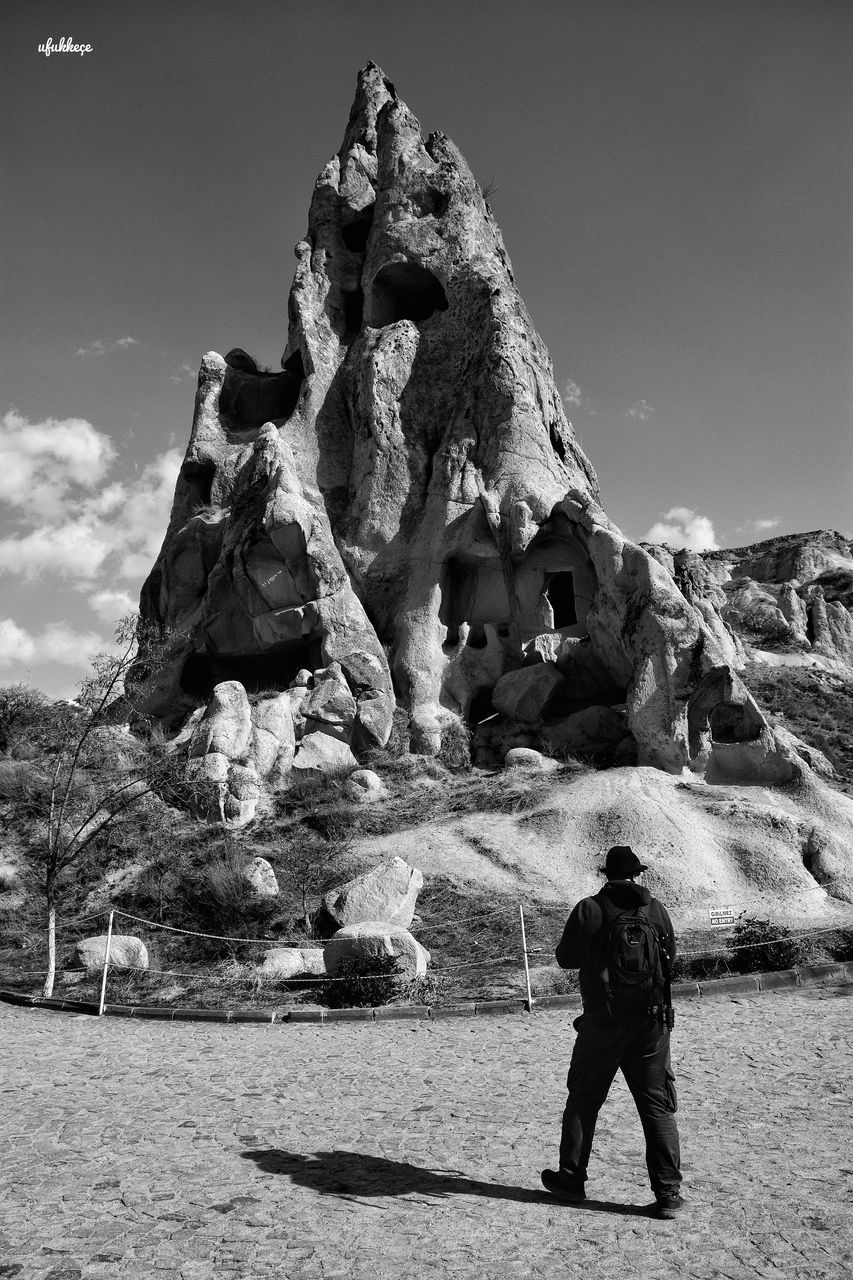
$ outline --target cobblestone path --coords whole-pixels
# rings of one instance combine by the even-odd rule
[[[482,1280],[584,1276],[592,1280],[772,1277],[813,1280],[850,1275],[853,1264],[850,1195],[853,1161],[850,1084],[853,1073],[853,1002],[841,986],[682,1004],[673,1040],[688,1208],[674,1223],[650,1219],[639,1123],[620,1077],[601,1116],[587,1191],[598,1199],[578,1208],[554,1203],[539,1187],[539,1170],[554,1164],[572,1030],[567,1012],[409,1023],[259,1026],[126,1021],[0,1006],[0,1153],[4,1193],[0,1218],[0,1276],[26,1280],[152,1279],[415,1280],[425,1277]]]

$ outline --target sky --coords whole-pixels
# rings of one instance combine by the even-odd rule
[[[427,132],[440,129],[456,142],[490,196],[526,305],[549,350],[568,415],[599,476],[605,510],[627,536],[701,548],[741,546],[774,535],[831,527],[853,537],[853,7],[848,0],[414,0],[146,0],[135,5],[7,0],[0,11],[0,254],[3,303],[0,336],[0,685],[24,679],[56,697],[72,694],[94,651],[108,646],[115,619],[134,607],[165,532],[175,479],[189,436],[198,366],[203,353],[241,347],[276,368],[286,341],[288,289],[316,175],[341,144],[360,66],[376,60]],[[64,37],[91,52],[39,52]]]

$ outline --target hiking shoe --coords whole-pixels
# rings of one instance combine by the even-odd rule
[[[572,1183],[561,1171],[546,1169],[541,1172],[541,1181],[546,1190],[556,1198],[566,1203],[582,1203],[586,1198],[583,1184]]]
[[[685,1202],[679,1194],[671,1196],[663,1196],[657,1199],[655,1207],[655,1215],[658,1219],[667,1220],[673,1220],[685,1206]]]

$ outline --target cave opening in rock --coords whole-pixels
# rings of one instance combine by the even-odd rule
[[[364,301],[364,294],[360,287],[354,290],[342,292],[342,297],[346,336],[356,336],[360,331],[363,323]]]
[[[247,368],[229,364],[219,397],[219,409],[231,430],[244,431],[259,427],[266,422],[290,418],[295,409],[305,375],[301,354],[297,351],[286,361],[281,373],[253,372]]]
[[[212,486],[216,471],[215,464],[211,461],[195,461],[187,460],[182,466],[181,473],[189,488],[192,507],[196,510],[209,506],[211,502]]]
[[[546,574],[545,593],[553,612],[553,626],[555,630],[574,625],[577,621],[577,614],[574,584],[574,574],[570,571],[559,571]]]
[[[341,227],[341,233],[344,244],[351,252],[360,253],[365,252],[373,220],[375,205],[371,204],[357,212],[353,218]]]
[[[383,327],[405,319],[417,323],[424,321],[438,311],[445,311],[448,306],[446,294],[439,280],[426,268],[410,262],[395,262],[383,267],[373,281],[371,316],[369,322],[374,327]]]
[[[185,662],[180,681],[181,688],[192,696],[209,700],[216,685],[225,681],[239,681],[249,693],[287,689],[300,669],[314,670],[322,664],[319,641],[313,642],[302,638],[278,646],[273,650],[260,654],[191,654]]]
[[[749,706],[732,703],[720,703],[710,712],[709,719],[712,741],[722,743],[733,743],[755,741],[760,737],[764,725]]]

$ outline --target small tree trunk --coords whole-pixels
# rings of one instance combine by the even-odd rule
[[[55,978],[56,964],[56,907],[51,903],[48,908],[47,925],[48,959],[48,968],[42,992],[43,997],[48,998],[52,996]]]

